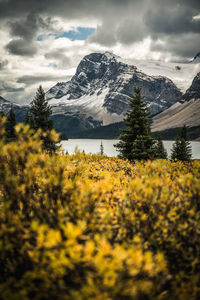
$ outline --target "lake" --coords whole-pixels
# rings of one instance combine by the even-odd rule
[[[104,153],[108,156],[116,156],[119,154],[118,153],[113,145],[117,143],[118,141],[119,140],[89,139],[70,139],[68,140],[62,140],[61,142],[62,148],[70,154],[74,153],[75,148],[77,148],[81,151],[85,150],[85,153],[99,153],[100,151],[100,147],[101,141],[102,141],[104,148]],[[200,159],[200,142],[191,142],[192,149],[193,159]],[[165,149],[167,150],[168,156],[170,155],[172,147],[173,142],[175,141],[163,141]]]

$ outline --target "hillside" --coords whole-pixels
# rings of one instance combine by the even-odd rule
[[[159,114],[153,118],[152,129],[153,132],[158,131],[167,131],[169,132],[176,131],[176,129],[181,127],[185,124],[189,129],[189,131],[196,137],[194,138],[200,140],[200,117],[199,119],[200,111],[200,73],[198,73],[193,80],[191,85],[183,96],[182,101],[178,102],[163,112]]]

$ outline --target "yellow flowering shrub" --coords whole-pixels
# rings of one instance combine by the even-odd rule
[[[162,160],[142,162],[133,164],[116,158],[110,158],[99,155],[88,155],[78,152],[74,155],[63,155],[61,152],[50,156],[42,151],[39,133],[34,134],[27,126],[16,125],[17,141],[5,144],[3,136],[3,119],[0,125],[0,300],[57,299],[97,299],[101,300],[120,299],[199,299],[200,295],[200,164],[197,160],[187,164]],[[56,135],[52,131],[52,138],[56,140]]]

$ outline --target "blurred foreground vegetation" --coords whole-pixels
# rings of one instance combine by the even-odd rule
[[[87,155],[81,152],[71,156],[60,153],[49,155],[43,152],[39,133],[35,133],[27,126],[17,125],[16,129],[17,141],[6,144],[3,137],[3,124],[1,124],[0,153],[0,299],[6,300],[51,299],[95,299],[99,300],[124,299],[200,299],[200,161],[193,161],[189,163],[173,162],[162,160],[150,161],[131,164],[127,161],[98,155]],[[56,133],[52,131],[51,138],[55,142],[57,138]]]

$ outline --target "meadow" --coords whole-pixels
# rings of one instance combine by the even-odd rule
[[[125,160],[98,155],[89,155],[78,152],[73,155],[63,155],[62,151],[56,154],[50,155],[42,151],[39,133],[34,134],[28,127],[20,124],[16,127],[17,141],[6,144],[3,137],[3,124],[1,124],[0,136],[0,299],[8,300],[84,299],[95,299],[99,300],[122,299],[200,299],[200,161],[196,160],[186,163],[163,160],[130,163]],[[57,139],[56,133],[52,131],[52,141]]]

